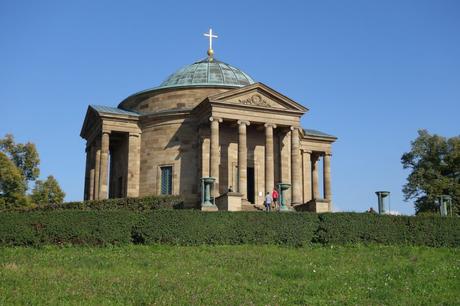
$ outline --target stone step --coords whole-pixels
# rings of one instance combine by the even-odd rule
[[[242,204],[242,211],[264,211],[264,208],[262,206],[251,204]]]

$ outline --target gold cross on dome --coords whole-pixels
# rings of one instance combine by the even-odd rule
[[[212,57],[213,53],[212,44],[212,39],[214,38],[218,38],[218,36],[217,35],[213,35],[212,28],[210,28],[208,33],[204,33],[204,36],[209,37],[209,46],[208,53],[209,57],[213,58]]]

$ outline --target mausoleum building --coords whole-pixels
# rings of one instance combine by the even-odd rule
[[[331,146],[336,137],[311,129],[302,128],[300,118],[309,111],[306,107],[262,83],[256,81],[243,71],[215,58],[211,49],[208,57],[183,68],[173,74],[157,87],[136,93],[123,100],[117,107],[89,105],[80,136],[86,140],[86,166],[84,196],[85,200],[154,195],[182,195],[187,207],[200,207],[201,191],[200,179],[204,177],[215,177],[213,196],[217,199],[231,190],[241,195],[243,205],[257,204],[262,205],[266,192],[271,192],[278,183],[291,184],[285,195],[289,206],[303,205],[311,211],[332,211],[331,176]]]

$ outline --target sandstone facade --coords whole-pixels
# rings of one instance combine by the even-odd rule
[[[169,193],[182,195],[188,207],[199,207],[201,187],[199,178],[209,176],[217,178],[213,196],[217,197],[230,189],[241,194],[243,201],[262,205],[265,193],[281,182],[292,184],[287,194],[287,201],[291,206],[302,205],[313,211],[332,210],[331,175],[331,145],[337,138],[317,131],[302,129],[299,119],[309,110],[303,106],[261,83],[251,82],[247,86],[209,83],[203,84],[189,84],[178,86],[165,86],[142,92],[127,98],[117,108],[89,105],[81,133],[86,142],[85,200],[102,199],[109,197],[133,197]],[[323,164],[323,182],[319,182],[318,168],[320,159]],[[324,191],[320,195],[320,185]],[[164,177],[170,173],[172,177]]]

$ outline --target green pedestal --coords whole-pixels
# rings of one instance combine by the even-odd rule
[[[202,177],[201,180],[201,207],[216,207],[214,200],[214,198],[211,198],[211,194],[213,189],[214,183],[216,179],[212,177]]]
[[[279,198],[280,204],[280,211],[285,212],[291,211],[291,209],[286,205],[285,192],[287,190],[291,187],[291,184],[285,183],[277,183],[279,194],[280,200]]]

